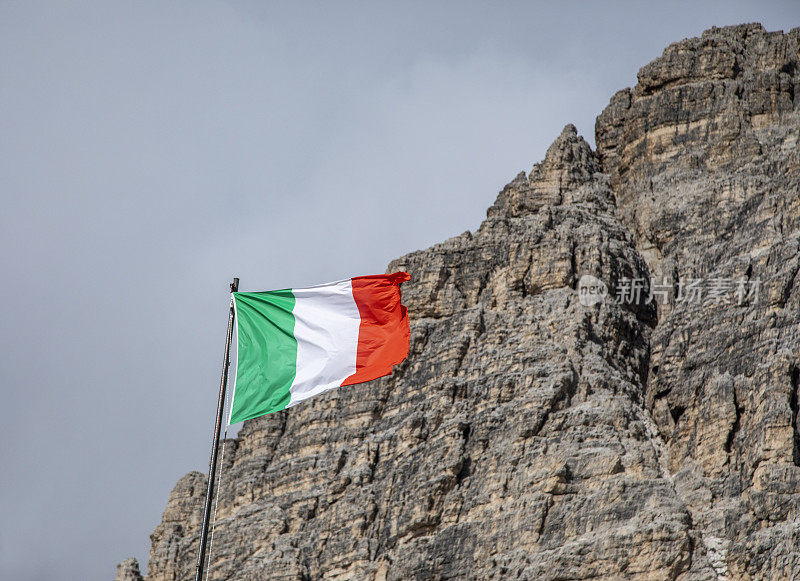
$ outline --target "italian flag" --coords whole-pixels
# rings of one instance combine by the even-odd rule
[[[229,423],[235,423],[287,408],[318,394],[338,387],[360,383],[391,374],[393,367],[403,361],[408,354],[410,333],[407,309],[401,304],[400,283],[411,279],[405,271],[386,275],[363,276],[307,288],[248,293],[240,292],[233,293],[236,327],[237,353],[233,395]]]

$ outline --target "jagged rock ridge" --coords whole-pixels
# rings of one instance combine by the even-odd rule
[[[394,261],[388,268],[409,270],[413,280],[402,287],[412,320],[412,354],[392,377],[325,395],[290,410],[247,422],[236,440],[228,441],[211,565],[212,579],[565,579],[616,578],[647,579],[788,578],[800,576],[800,427],[798,423],[800,292],[795,282],[800,265],[800,122],[800,31],[768,33],[758,24],[711,30],[667,47],[663,56],[640,70],[638,86],[619,92],[596,121],[597,153],[568,125],[529,175],[522,173],[503,189],[479,229]],[[194,471],[178,481],[152,541],[148,580],[192,577],[206,476]],[[649,279],[652,273],[667,291],[667,301],[582,304],[576,291],[580,276],[593,275],[615,290],[626,279]],[[678,302],[678,281],[690,278],[761,281],[761,300]],[[129,562],[120,566],[117,579],[136,579],[139,569]]]

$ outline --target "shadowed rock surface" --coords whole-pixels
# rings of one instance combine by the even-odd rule
[[[800,575],[800,431],[798,407],[800,352],[800,182],[800,31],[767,33],[759,24],[711,30],[667,47],[663,56],[640,70],[637,87],[618,92],[596,121],[597,153],[568,125],[529,174],[521,173],[502,190],[480,228],[393,261],[388,270],[407,270],[413,279],[402,288],[412,321],[411,355],[391,377],[329,393],[292,409],[246,422],[237,439],[227,441],[211,560],[211,579],[647,579],[792,578]],[[193,578],[206,476],[194,471],[177,482],[152,541],[148,581]],[[612,289],[606,299],[588,307],[579,300],[578,280],[591,274]],[[640,300],[616,302],[613,293],[632,279],[645,280]],[[118,579],[137,580],[139,566],[128,561],[118,567]],[[702,279],[702,297],[685,300],[689,279]]]

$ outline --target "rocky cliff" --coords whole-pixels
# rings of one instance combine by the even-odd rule
[[[479,229],[394,261],[389,268],[407,270],[413,277],[402,289],[412,320],[411,355],[392,377],[326,394],[293,409],[246,422],[237,439],[227,442],[211,561],[211,579],[682,579],[800,578],[800,425],[798,417],[800,350],[800,149],[800,29],[770,33],[757,24],[713,30],[669,46],[661,57],[640,70],[636,87],[618,92],[596,121],[596,152],[568,125],[529,174],[521,173],[502,190]],[[148,580],[187,579],[193,577],[206,476],[194,471],[178,481],[152,539]],[[588,301],[581,280],[597,280],[609,293]],[[139,579],[138,566],[129,561],[119,567],[118,579]]]

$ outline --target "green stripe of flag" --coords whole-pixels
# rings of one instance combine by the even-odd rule
[[[295,296],[290,289],[276,291],[252,293],[236,293],[236,311],[238,330],[237,373],[235,399],[236,405],[230,420],[232,424],[286,408],[290,400],[290,388],[295,378],[297,358],[297,341],[294,336],[295,318],[292,313],[295,305]]]

